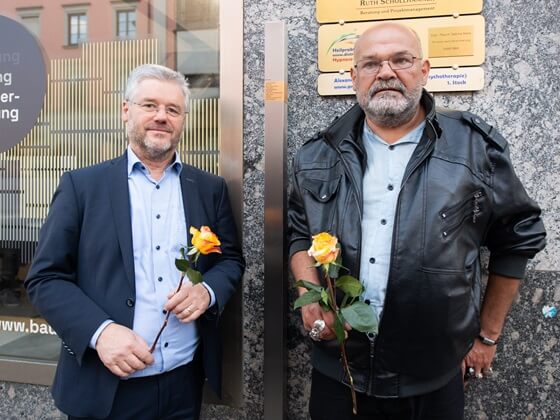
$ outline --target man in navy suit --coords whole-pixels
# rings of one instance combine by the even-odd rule
[[[122,118],[126,125],[129,144],[126,153],[121,157],[89,167],[65,173],[53,198],[49,214],[42,229],[35,257],[26,282],[31,301],[60,336],[63,344],[52,391],[57,407],[72,418],[145,419],[195,419],[199,417],[204,379],[220,394],[221,382],[221,348],[218,319],[242,275],[244,266],[224,180],[182,163],[176,149],[184,128],[189,92],[183,76],[168,68],[156,65],[142,65],[133,70],[128,82],[122,107]],[[176,294],[180,274],[173,264],[180,248],[190,245],[189,227],[209,226],[221,241],[221,254],[201,255],[196,268],[203,273],[203,282],[196,285],[186,282]],[[173,312],[152,354],[150,348],[168,311]]]

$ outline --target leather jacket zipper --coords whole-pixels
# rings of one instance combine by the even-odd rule
[[[460,227],[467,219],[471,219],[474,225],[475,224],[481,212],[480,205],[480,199],[483,194],[481,190],[477,190],[465,200],[452,208],[453,211],[450,214],[449,210],[440,212],[440,216],[444,219],[451,216],[459,214],[460,216],[456,222],[442,231],[442,236],[446,238]],[[472,210],[468,207],[471,202],[472,204]],[[464,211],[465,207],[469,209],[467,212]]]
[[[443,220],[453,216],[458,213],[466,206],[472,201],[473,203],[473,215],[475,222],[480,212],[480,205],[479,201],[483,194],[481,190],[477,190],[471,194],[465,199],[461,202],[451,207],[440,212],[440,216]]]

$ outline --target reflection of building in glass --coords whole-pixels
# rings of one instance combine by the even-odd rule
[[[218,66],[217,1],[187,0],[183,1],[153,0],[124,1],[106,0],[84,3],[59,0],[1,0],[0,13],[23,23],[38,39],[44,51],[49,75],[44,105],[34,129],[18,144],[0,155],[0,348],[0,356],[56,361],[60,342],[28,302],[22,284],[37,241],[39,231],[61,174],[65,171],[93,164],[120,155],[126,147],[125,129],[119,117],[127,75],[135,66],[145,63],[159,63],[178,69],[191,80],[192,94],[183,141],[179,149],[183,161],[212,172],[218,172],[219,145],[218,108],[219,83]],[[181,16],[180,24],[175,18]]]

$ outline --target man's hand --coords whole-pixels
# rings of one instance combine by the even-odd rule
[[[480,334],[493,340],[497,340],[501,333],[508,312],[517,294],[520,283],[519,279],[507,277],[493,273],[491,273],[489,277],[483,300],[480,318],[481,329]],[[482,343],[479,338],[475,338],[473,346],[463,361],[463,374],[468,368],[473,368],[475,377],[480,378],[492,372],[492,364],[496,351],[496,346],[489,346]]]
[[[336,338],[334,330],[334,313],[331,311],[325,313],[318,303],[311,303],[313,304],[304,305],[301,309],[303,323],[305,330],[310,331],[313,327],[314,322],[317,320],[325,320],[325,328],[320,332],[319,337],[322,340],[331,340]]]
[[[165,310],[173,312],[179,321],[184,323],[191,322],[197,319],[208,309],[210,302],[210,296],[209,292],[204,285],[200,283],[193,286],[190,282],[186,282],[177,293],[171,292],[168,296],[168,300],[164,307]]]
[[[96,345],[96,349],[101,360],[106,367],[115,375],[121,377],[125,377],[152,364],[154,361],[153,357],[146,342],[132,330],[122,325],[111,323],[106,326],[98,337]]]
[[[496,346],[489,346],[481,343],[479,339],[475,339],[473,346],[463,361],[463,375],[467,368],[474,368],[474,376],[477,378],[481,378],[485,375],[491,374],[492,370],[492,364],[496,351]]]

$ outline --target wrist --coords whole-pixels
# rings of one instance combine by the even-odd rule
[[[496,345],[498,341],[498,337],[489,337],[483,334],[484,333],[479,333],[477,339],[483,344],[487,346],[494,346]]]

